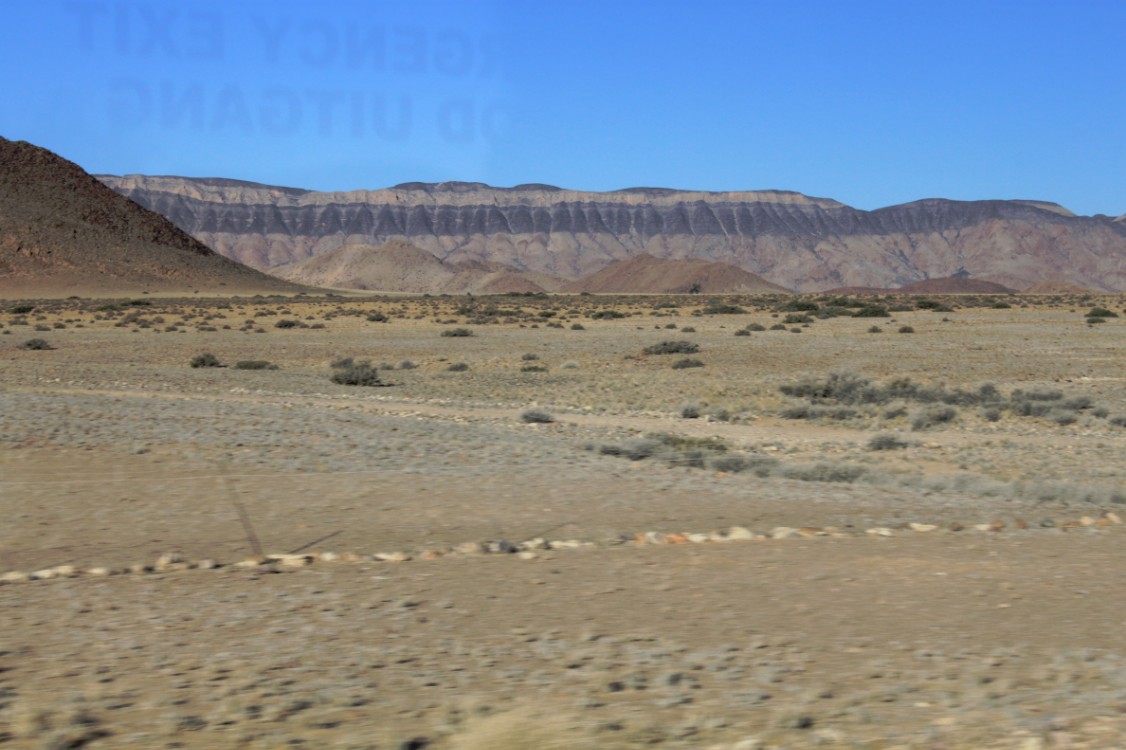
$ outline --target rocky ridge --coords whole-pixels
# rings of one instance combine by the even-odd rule
[[[395,239],[411,243],[443,261],[501,264],[513,269],[576,279],[643,252],[661,259],[695,259],[728,263],[796,291],[820,291],[843,286],[890,288],[934,278],[966,276],[1021,290],[1050,279],[1091,289],[1113,291],[1126,288],[1126,221],[1103,216],[1081,217],[1054,203],[1023,200],[954,201],[933,198],[865,212],[832,200],[783,191],[709,192],[637,188],[602,193],[571,191],[540,184],[497,189],[480,183],[407,183],[381,190],[320,192],[212,178],[99,176],[107,185],[163,215],[223,255],[260,269],[295,263],[349,244],[380,245]]]

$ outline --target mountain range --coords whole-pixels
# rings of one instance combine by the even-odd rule
[[[705,192],[642,187],[601,193],[566,190],[540,183],[500,189],[479,183],[407,183],[380,190],[321,192],[218,178],[100,175],[99,179],[120,193],[161,214],[222,255],[256,268],[312,283],[312,276],[293,270],[308,260],[351,246],[381,247],[390,242],[407,243],[438,259],[453,276],[468,269],[502,275],[501,288],[522,278],[542,288],[573,288],[577,280],[644,253],[656,259],[730,264],[780,287],[805,292],[852,287],[887,289],[942,278],[984,281],[1019,290],[1041,284],[1109,291],[1126,290],[1126,217],[1078,216],[1054,203],[1025,200],[954,201],[934,198],[870,211],[856,209],[834,200],[781,191]],[[334,286],[364,286],[359,268],[369,251],[347,250],[352,276],[332,270]]]

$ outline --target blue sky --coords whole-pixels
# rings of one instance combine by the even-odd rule
[[[377,188],[407,181],[468,180],[506,186],[535,181],[590,191],[652,185],[707,190],[786,188],[868,209],[929,197],[961,199],[1022,198],[1053,200],[1083,214],[1126,212],[1126,6],[1123,0],[952,2],[661,2],[576,0],[572,2],[361,2],[340,0],[222,3],[209,0],[44,0],[10,3],[0,35],[0,135],[49,147],[93,172],[220,176],[324,190]]]

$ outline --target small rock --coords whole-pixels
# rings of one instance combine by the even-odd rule
[[[911,522],[908,525],[911,530],[916,532],[923,533],[933,531],[939,527],[935,524],[930,524]]]
[[[482,554],[486,551],[485,546],[478,542],[465,542],[454,547],[454,553],[462,555],[478,555]]]
[[[376,553],[373,557],[377,560],[387,562],[405,562],[411,560],[411,556],[405,552],[397,551],[396,552],[382,553]]]
[[[318,555],[320,561],[326,562],[330,562],[339,561],[340,557],[337,553],[333,552],[323,552]]]
[[[312,564],[313,560],[312,556],[301,554],[273,554],[266,556],[268,560],[279,564],[285,567],[304,567]]]
[[[523,550],[516,554],[520,559],[525,560],[533,560],[538,558],[538,554],[536,552],[529,550]]]
[[[156,570],[164,570],[175,563],[183,562],[183,558],[179,555],[175,553],[164,553],[158,557],[154,566]]]
[[[709,534],[699,533],[690,533],[685,536],[688,542],[695,543],[705,543],[711,541],[711,538]]]
[[[1112,523],[1118,525],[1123,524],[1122,518],[1117,514],[1113,512],[1106,512],[1104,517]]]
[[[30,580],[31,576],[27,573],[22,571],[10,571],[0,575],[0,583],[11,583],[24,582]]]
[[[893,536],[894,533],[892,529],[885,527],[874,527],[866,530],[866,534],[874,536],[889,537]]]
[[[219,567],[217,562],[214,559],[206,558],[198,562],[197,568],[201,569],[210,570]]]
[[[86,569],[85,573],[90,576],[95,577],[108,577],[113,573],[109,568],[103,567],[94,567],[92,568]]]
[[[801,534],[798,529],[790,527],[776,527],[769,532],[769,537],[773,539],[796,539],[801,538]]]
[[[732,540],[737,540],[741,541],[746,540],[752,540],[756,538],[754,532],[745,527],[739,526],[734,526],[727,530],[727,537]]]

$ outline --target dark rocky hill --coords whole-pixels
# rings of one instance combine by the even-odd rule
[[[577,192],[539,184],[496,189],[480,183],[409,183],[382,190],[325,193],[226,180],[136,176],[99,178],[121,193],[162,214],[224,255],[261,269],[298,262],[348,244],[381,245],[394,239],[408,242],[447,262],[481,261],[575,280],[643,252],[661,259],[697,259],[727,263],[799,292],[848,286],[892,288],[932,278],[969,277],[1020,289],[1051,279],[1093,289],[1126,290],[1126,222],[1103,216],[1082,217],[1052,203],[1020,200],[957,201],[930,199],[865,212],[834,201],[781,191],[711,193],[640,187],[604,193]]]
[[[264,291],[294,290],[298,288],[217,254],[161,216],[121,196],[71,162],[32,144],[0,138],[0,295],[15,296],[154,291],[193,291],[197,290]]]

